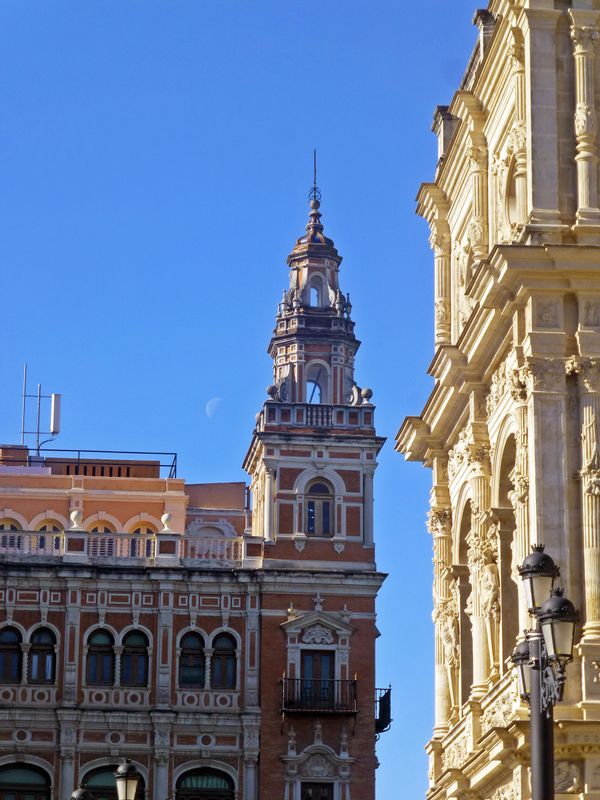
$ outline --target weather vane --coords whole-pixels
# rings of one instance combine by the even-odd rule
[[[320,201],[321,197],[321,192],[317,185],[317,152],[316,147],[313,151],[313,186],[309,193],[309,200],[314,201],[312,200]]]

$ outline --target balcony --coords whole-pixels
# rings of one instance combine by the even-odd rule
[[[384,689],[376,689],[375,708],[375,732],[377,736],[390,729],[392,720],[391,713],[391,687]]]
[[[356,406],[298,403],[283,403],[267,401],[260,412],[256,428],[261,431],[281,426],[296,428],[329,429],[333,428],[350,433],[362,432],[373,433],[374,421],[374,406],[370,404]]]
[[[282,712],[287,713],[293,712],[304,713],[357,714],[357,680],[300,679],[283,677]]]
[[[160,543],[167,538],[169,549],[163,548],[173,560],[174,564],[180,563],[190,567],[202,566],[228,568],[236,565],[241,566],[244,559],[244,540],[240,537],[225,538],[170,535],[166,537],[159,535],[141,535],[122,533],[91,534],[84,531],[62,532],[16,530],[12,531],[0,531],[0,562],[12,562],[29,561],[33,558],[57,560],[72,560],[75,554],[80,563],[94,563],[111,565],[136,563],[152,567],[161,555]],[[69,540],[74,538],[77,547],[69,546]]]

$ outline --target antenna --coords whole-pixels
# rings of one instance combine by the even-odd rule
[[[25,437],[28,435],[35,435],[36,439],[36,450],[38,454],[42,445],[54,439],[60,432],[61,395],[56,393],[49,395],[42,394],[42,388],[41,384],[37,383],[37,390],[35,394],[29,394],[27,390],[27,363],[25,363],[23,377],[21,435],[21,445],[25,445]],[[26,430],[27,406],[27,401],[35,398],[36,402],[36,423],[35,430]],[[50,399],[50,429],[46,431],[41,431],[41,410],[42,400]],[[41,437],[47,435],[50,437],[40,442]]]

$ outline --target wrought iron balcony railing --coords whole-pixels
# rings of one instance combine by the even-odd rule
[[[392,720],[391,713],[391,687],[384,689],[376,689],[375,708],[375,732],[378,735],[390,729]]]
[[[283,677],[282,708],[284,712],[352,713],[357,713],[357,680],[340,680],[293,678]]]

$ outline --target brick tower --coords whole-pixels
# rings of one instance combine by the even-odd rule
[[[375,568],[373,530],[373,480],[377,455],[385,440],[375,434],[371,389],[361,389],[354,379],[354,359],[360,343],[355,336],[349,297],[339,289],[340,257],[332,241],[324,235],[320,209],[320,193],[315,184],[310,194],[310,213],[305,235],[298,239],[287,261],[290,271],[289,288],[283,293],[268,351],[274,363],[274,379],[260,413],[244,465],[250,476],[253,499],[252,532],[246,547],[255,546],[263,565],[261,693],[262,711],[260,782],[264,796],[281,796],[281,758],[284,762],[285,797],[293,800],[344,799],[352,786],[352,797],[374,798],[375,741],[374,694],[375,595],[384,577]],[[273,682],[283,679],[281,697],[271,695]]]

